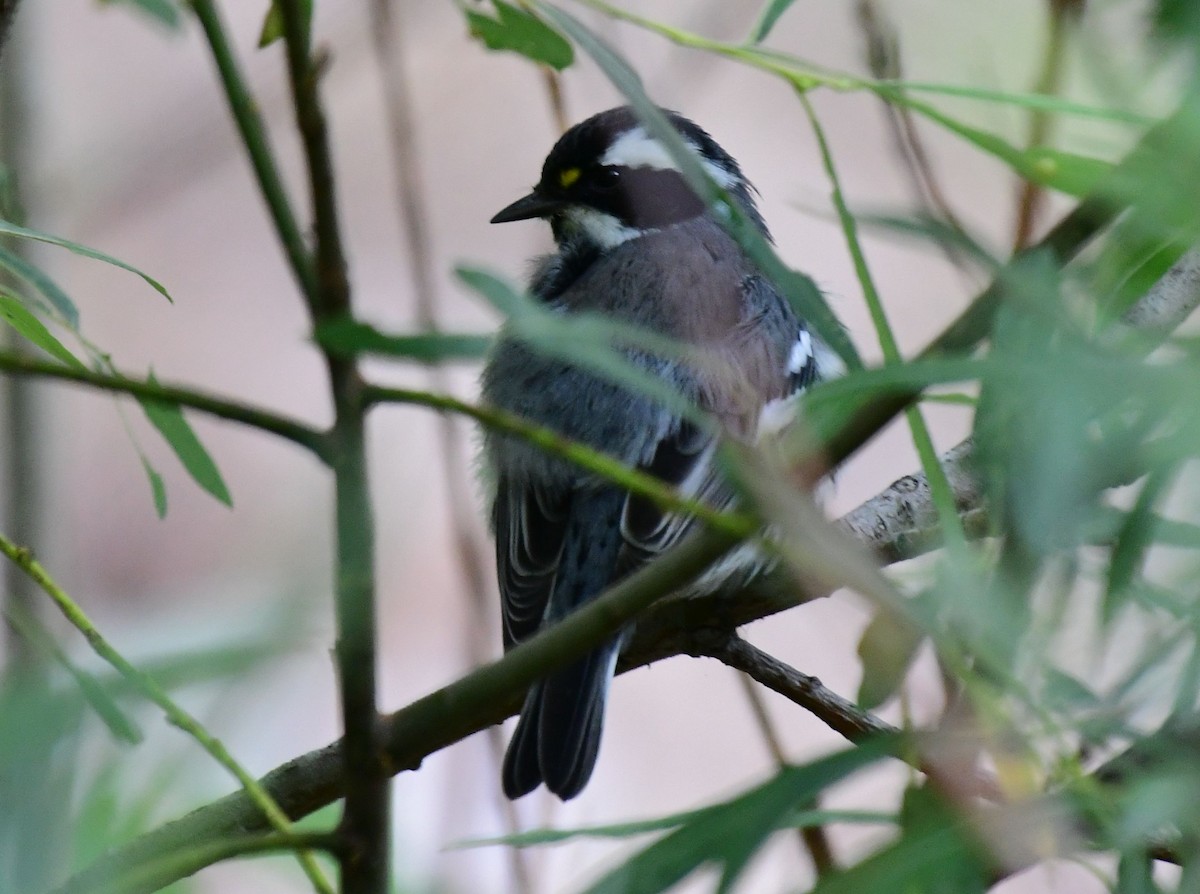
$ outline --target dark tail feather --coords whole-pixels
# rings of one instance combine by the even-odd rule
[[[568,667],[558,671],[530,689],[503,764],[503,788],[509,798],[518,798],[545,782],[547,788],[565,801],[580,793],[593,772],[599,749],[607,693],[621,642],[618,637]],[[613,487],[577,493],[573,499],[559,569],[543,623],[555,623],[598,595],[612,580],[622,542],[619,527],[625,495]]]
[[[581,661],[549,677],[543,685],[539,715],[539,759],[542,775],[548,789],[565,801],[580,793],[592,774],[596,762],[602,732],[606,700],[619,643],[613,642],[590,654]]]
[[[502,771],[502,786],[506,797],[514,800],[527,794],[537,788],[543,780],[538,754],[539,722],[541,703],[542,683],[536,683],[528,692],[515,731],[505,754]]]

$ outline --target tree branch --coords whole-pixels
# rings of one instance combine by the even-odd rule
[[[51,362],[34,360],[12,352],[0,351],[0,372],[71,382],[106,391],[129,395],[142,400],[160,401],[185,407],[276,435],[305,448],[326,462],[329,448],[324,433],[304,423],[251,406],[182,386],[164,385],[119,375],[111,375]]]
[[[259,113],[258,105],[251,94],[213,0],[189,0],[191,8],[199,21],[207,39],[224,91],[274,226],[294,275],[306,297],[315,294],[317,286],[314,265],[291,205],[268,140],[266,128]]]
[[[336,655],[344,739],[343,776],[346,796],[339,831],[344,846],[339,856],[343,894],[385,894],[390,884],[390,776],[384,765],[377,704],[377,657],[375,543],[366,453],[365,418],[368,406],[356,360],[339,357],[323,347],[335,411],[331,464],[334,474],[336,537],[335,613],[337,630]],[[338,219],[334,172],[326,122],[318,90],[324,61],[311,53],[311,17],[304,13],[302,0],[279,0],[276,6],[280,14],[294,109],[306,160],[315,232],[315,289],[305,293],[314,326],[351,316],[351,297]]]
[[[713,658],[743,673],[810,712],[832,729],[855,744],[872,735],[899,733],[898,729],[872,715],[825,687],[818,678],[804,674],[754,646],[733,632],[722,634],[698,634],[693,637],[693,656]]]

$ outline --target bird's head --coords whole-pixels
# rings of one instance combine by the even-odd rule
[[[568,130],[557,142],[546,159],[539,182],[530,193],[500,211],[491,220],[492,224],[536,218],[549,219],[558,244],[586,242],[602,252],[637,237],[705,214],[706,204],[689,186],[667,150],[649,134],[630,107],[620,107],[597,114]],[[709,176],[738,202],[753,221],[765,230],[753,200],[753,189],[735,160],[695,123],[673,112],[665,111],[669,121],[698,155]]]

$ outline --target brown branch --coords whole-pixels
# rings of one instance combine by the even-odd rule
[[[335,615],[337,628],[336,657],[345,745],[341,769],[346,798],[338,831],[344,846],[338,854],[343,894],[385,894],[390,885],[390,775],[385,766],[377,705],[377,640],[375,600],[374,535],[366,455],[365,418],[368,405],[356,362],[324,350],[335,412],[331,456],[334,478],[336,529]],[[314,326],[351,315],[351,297],[338,220],[335,184],[328,132],[318,90],[325,59],[312,54],[309,17],[304,13],[302,0],[280,0],[279,4],[293,103],[306,161],[315,231],[315,289],[306,293]]]
[[[716,634],[698,634],[693,637],[693,650],[689,654],[701,657],[711,657],[746,674],[756,681],[812,713],[826,725],[855,744],[873,735],[898,733],[897,729],[872,715],[825,687],[819,679],[802,673],[754,646],[734,633]]]
[[[432,249],[429,237],[432,221],[424,191],[416,123],[406,70],[407,44],[397,30],[394,0],[374,0],[370,5],[376,62],[381,74],[392,160],[397,190],[395,206],[399,214],[419,327],[428,332],[440,331]],[[465,631],[470,666],[485,664],[494,647],[494,632],[490,622],[494,590],[488,578],[488,565],[477,522],[477,510],[471,487],[472,476],[462,473],[466,464],[462,430],[463,420],[441,413],[436,418],[441,471],[450,511],[450,532],[473,623]],[[528,891],[533,888],[526,852],[514,847],[508,851],[515,890]],[[515,804],[496,789],[493,796],[510,832],[516,833],[519,827]],[[503,732],[498,725],[487,730],[488,746],[498,773],[504,750]],[[447,369],[436,364],[427,372],[432,391],[445,394],[451,391]],[[558,86],[557,75],[547,67],[548,85],[559,101],[556,110],[561,112],[561,94],[554,93]]]

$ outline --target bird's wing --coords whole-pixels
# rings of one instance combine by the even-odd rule
[[[536,486],[518,484],[502,474],[499,481],[493,510],[498,578],[502,605],[503,643],[506,651],[538,631],[552,590],[562,551],[570,500],[568,495],[555,496]]]

